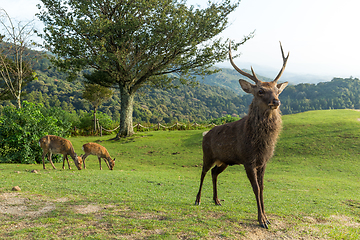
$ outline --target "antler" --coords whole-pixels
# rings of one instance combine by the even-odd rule
[[[283,65],[280,71],[276,77],[273,81],[273,82],[277,82],[281,76],[286,66],[287,61],[289,56],[289,51],[287,57],[285,58],[283,49],[280,41],[280,46],[282,54],[283,61]]]
[[[261,82],[257,77],[252,67],[251,66],[251,70],[253,75],[250,74],[243,71],[239,68],[237,67],[233,61],[231,51],[231,41],[229,41],[229,57],[231,65],[235,68],[234,69],[244,76],[245,76],[250,79],[256,83]]]

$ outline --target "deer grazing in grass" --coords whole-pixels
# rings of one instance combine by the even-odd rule
[[[96,143],[86,143],[88,144],[84,144],[82,148],[85,153],[84,155],[81,155],[83,161],[84,169],[86,169],[85,162],[86,157],[90,155],[95,155],[98,157],[100,168],[100,170],[102,170],[101,163],[101,158],[104,158],[104,160],[110,170],[113,170],[115,163],[115,157],[113,160],[110,156],[106,148]]]
[[[74,161],[75,164],[79,171],[80,170],[82,169],[82,158],[78,156],[75,152],[73,147],[70,141],[61,137],[52,135],[48,135],[43,137],[39,140],[39,144],[43,151],[42,159],[43,165],[43,169],[46,169],[45,166],[44,158],[47,153],[48,155],[48,159],[54,169],[56,169],[52,161],[52,154],[62,154],[63,156],[63,169],[65,169],[65,158],[67,161],[69,169],[71,169],[67,155],[70,155]]]
[[[275,146],[282,124],[279,107],[280,103],[278,96],[284,89],[288,83],[277,83],[285,68],[289,55],[285,56],[280,42],[280,46],[283,60],[283,65],[279,73],[273,81],[269,82],[260,81],[255,74],[253,68],[251,68],[252,74],[247,73],[238,68],[233,61],[231,53],[231,45],[229,42],[229,54],[230,62],[236,71],[252,80],[256,84],[252,84],[240,78],[239,83],[244,91],[253,95],[254,97],[249,107],[248,115],[238,121],[214,127],[204,136],[202,145],[203,151],[203,166],[202,170],[199,190],[195,202],[196,206],[200,204],[201,192],[204,178],[209,169],[212,168],[211,172],[213,185],[213,199],[216,205],[221,205],[217,195],[217,178],[219,174],[225,170],[227,166],[243,164],[257,201],[258,215],[259,224],[266,229],[270,223],[266,216],[264,209],[263,193],[264,185],[264,176],[266,164],[273,154]]]

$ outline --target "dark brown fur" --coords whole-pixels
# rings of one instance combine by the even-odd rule
[[[263,82],[257,79],[257,78],[252,68],[253,75],[244,72],[234,64],[230,53],[230,59],[231,63],[237,71],[253,80],[256,84],[251,84],[244,80],[239,80],[240,85],[245,92],[250,93],[254,96],[253,100],[249,107],[249,111],[247,116],[238,121],[214,127],[203,138],[203,165],[199,190],[196,199],[195,204],[200,205],[201,193],[204,178],[207,172],[211,169],[213,185],[213,199],[216,205],[221,205],[217,195],[217,176],[222,172],[230,165],[243,164],[249,180],[251,184],[256,198],[258,210],[258,221],[262,227],[267,228],[269,223],[264,210],[263,192],[264,184],[263,180],[266,166],[266,164],[273,154],[277,139],[281,129],[282,122],[279,108],[280,104],[278,97],[288,83],[277,84],[277,81],[281,75],[285,67],[287,59],[284,55],[282,50],[284,62],[283,68],[273,82]]]

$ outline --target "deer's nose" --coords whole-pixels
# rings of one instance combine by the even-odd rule
[[[277,99],[273,99],[272,104],[272,105],[276,106],[280,106],[280,100]]]

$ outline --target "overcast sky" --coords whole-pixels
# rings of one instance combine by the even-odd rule
[[[281,41],[285,52],[290,51],[290,55],[285,72],[305,74],[323,75],[335,77],[347,77],[351,76],[360,78],[360,0],[354,0],[266,0],[242,0],[237,10],[230,15],[230,26],[221,34],[225,39],[229,38],[239,42],[244,36],[256,29],[255,37],[242,46],[239,51],[243,54],[234,61],[241,68],[249,69],[252,64],[256,72],[256,67],[270,68],[279,71],[282,65],[282,60],[278,41]],[[11,17],[17,20],[28,20],[35,19],[35,13],[39,11],[36,6],[41,0],[1,0],[0,7],[5,9]],[[207,0],[187,0],[188,4],[197,5],[207,7]],[[230,63],[222,63],[221,66],[231,68]]]

